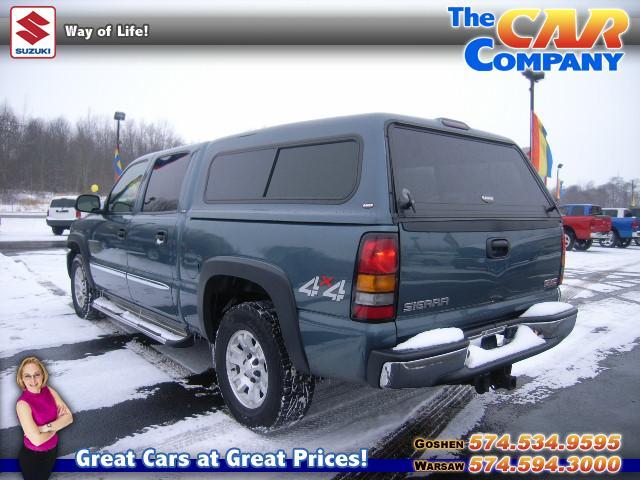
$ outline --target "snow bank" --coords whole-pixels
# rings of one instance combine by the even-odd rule
[[[535,317],[549,316],[558,314],[572,309],[574,307],[568,303],[558,302],[542,302],[532,306],[520,316],[520,318]]]
[[[507,356],[516,353],[532,348],[545,343],[545,341],[537,336],[528,326],[520,325],[514,338],[510,343],[502,347],[486,350],[474,345],[469,345],[469,354],[464,364],[470,368],[475,368],[493,361]]]
[[[442,345],[456,342],[464,339],[464,334],[460,328],[441,328],[427,331],[418,334],[399,344],[392,349],[395,351],[401,351],[426,348],[438,345]]]

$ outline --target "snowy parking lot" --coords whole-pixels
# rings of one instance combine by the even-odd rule
[[[69,230],[65,230],[64,234],[60,236],[54,235],[51,228],[46,223],[44,216],[32,218],[28,218],[9,216],[4,216],[1,221],[0,228],[0,245],[5,242],[48,241],[65,240]]]
[[[66,270],[66,252],[63,248],[0,255],[0,269],[6,287],[1,294],[3,309],[0,319],[2,342],[0,349],[0,388],[2,399],[0,414],[0,458],[15,458],[22,434],[15,413],[15,400],[20,394],[14,379],[16,368],[23,357],[34,354],[44,360],[50,370],[51,382],[62,394],[74,413],[75,422],[62,437],[60,454],[68,455],[83,447],[116,451],[132,448],[139,451],[151,445],[163,451],[184,451],[195,453],[215,448],[223,452],[233,446],[247,451],[271,451],[275,447],[289,450],[294,447],[304,447],[310,450],[322,447],[337,451],[354,451],[374,445],[413,418],[413,414],[438,394],[440,389],[385,391],[333,381],[322,381],[317,387],[312,407],[305,419],[287,431],[259,435],[239,425],[224,409],[221,397],[211,385],[213,381],[208,346],[200,345],[194,349],[172,349],[152,344],[140,335],[126,331],[108,320],[88,321],[77,317],[71,304],[69,279]]]
[[[400,428],[411,423],[447,390],[441,388],[389,391],[331,381],[320,381],[310,412],[305,419],[289,430],[261,435],[241,427],[226,411],[215,387],[207,345],[181,350],[159,347],[138,334],[127,331],[108,320],[88,321],[76,317],[71,303],[64,248],[35,251],[13,251],[0,254],[0,269],[2,281],[0,324],[0,458],[16,457],[22,434],[15,413],[15,401],[19,395],[14,372],[23,357],[33,354],[44,360],[50,369],[52,385],[62,394],[74,413],[75,423],[61,435],[61,455],[69,455],[83,447],[120,451],[131,448],[138,451],[150,446],[166,451],[185,451],[193,454],[214,448],[223,451],[235,446],[247,451],[270,451],[299,447],[349,451],[380,446]],[[586,252],[568,252],[562,299],[580,308],[575,330],[563,343],[547,352],[514,365],[514,374],[520,377],[518,390],[477,396],[450,422],[441,436],[451,438],[466,438],[492,407],[501,404],[540,405],[564,389],[599,376],[606,368],[606,360],[633,350],[640,339],[640,246],[626,249],[594,247]],[[638,403],[629,413],[629,436],[640,426]],[[18,230],[12,233],[12,240],[23,238]],[[639,382],[632,388],[640,394]],[[541,424],[541,432],[552,428]]]

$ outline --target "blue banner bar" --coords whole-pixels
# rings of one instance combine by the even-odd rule
[[[111,472],[115,473],[130,472],[160,472],[164,473],[171,472],[264,472],[272,473],[277,472],[414,472],[412,459],[369,459],[366,467],[350,468],[324,468],[303,466],[299,468],[293,468],[291,459],[287,459],[287,468],[236,468],[227,466],[224,460],[220,460],[220,468],[199,468],[193,458],[189,467],[183,468],[147,468],[140,461],[135,468],[107,468],[103,467],[91,468],[82,468],[77,465],[74,459],[57,459],[53,471],[58,472],[98,472],[102,473]],[[0,472],[19,472],[20,468],[17,459],[0,459]],[[621,472],[640,472],[640,459],[623,459]],[[462,461],[460,460],[442,460],[437,461]],[[478,479],[482,478],[482,474],[478,474]]]

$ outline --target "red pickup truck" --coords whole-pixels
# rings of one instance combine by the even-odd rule
[[[595,239],[602,240],[609,238],[611,234],[611,218],[603,214],[602,207],[590,204],[571,204],[559,206],[562,217],[566,250],[574,249],[584,251],[589,249]]]

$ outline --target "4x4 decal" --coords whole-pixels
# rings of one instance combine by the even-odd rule
[[[340,280],[333,284],[332,285],[333,277],[324,275],[314,277],[299,288],[298,292],[302,293],[310,297],[316,296],[319,294],[321,287],[328,287],[322,294],[322,296],[327,297],[336,302],[342,301],[346,293],[345,288],[346,280]]]

